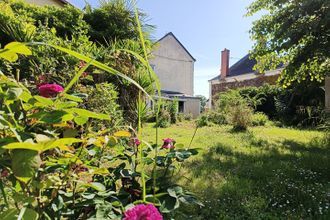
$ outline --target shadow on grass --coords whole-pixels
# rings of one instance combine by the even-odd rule
[[[187,206],[185,212],[197,219],[269,219],[275,218],[304,219],[308,218],[321,219],[330,217],[329,209],[330,195],[330,148],[324,145],[323,141],[313,140],[309,143],[305,144],[290,140],[283,140],[272,144],[263,139],[257,139],[251,134],[246,134],[241,141],[246,142],[246,148],[235,148],[219,143],[210,148],[200,159],[185,165],[186,169],[191,173],[191,181],[187,182],[193,192],[198,194],[205,206],[198,209]]]

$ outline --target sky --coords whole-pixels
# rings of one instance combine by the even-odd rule
[[[230,49],[230,63],[231,65],[247,54],[252,47],[253,43],[249,37],[249,29],[251,28],[252,22],[257,17],[245,17],[246,7],[254,0],[137,0],[138,7],[148,15],[147,23],[155,25],[156,29],[152,35],[155,39],[159,39],[169,32],[173,33],[193,56],[197,60],[195,64],[194,81],[194,95],[200,95],[209,96],[209,85],[208,80],[220,74],[220,57],[221,51],[225,48]],[[72,3],[80,8],[84,6],[84,0],[68,0]],[[86,0],[93,6],[97,7],[98,0]]]

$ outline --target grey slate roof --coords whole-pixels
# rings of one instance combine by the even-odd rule
[[[243,75],[244,74],[252,73],[256,72],[253,70],[254,65],[257,63],[255,59],[251,59],[250,56],[250,54],[248,54],[234,64],[229,68],[229,73],[227,76],[227,77]],[[215,80],[220,80],[220,74],[218,74],[218,75],[210,80],[210,81]]]

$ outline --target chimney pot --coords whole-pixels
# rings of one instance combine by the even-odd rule
[[[224,80],[227,76],[229,73],[229,64],[230,50],[229,50],[225,48],[221,53],[221,66],[220,79]]]

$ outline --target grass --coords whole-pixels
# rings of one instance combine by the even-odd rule
[[[183,208],[183,213],[177,213],[176,219],[235,219],[330,219],[330,147],[323,141],[324,133],[317,131],[303,130],[273,127],[254,127],[245,132],[233,132],[230,126],[214,126],[199,129],[192,145],[195,148],[201,148],[199,155],[185,163],[179,177],[176,181],[198,195],[205,207],[191,207],[187,206]],[[159,130],[160,138],[173,137],[177,142],[188,146],[194,130],[194,123],[186,122]],[[147,141],[154,142],[154,130],[151,123],[144,128],[144,136]]]

